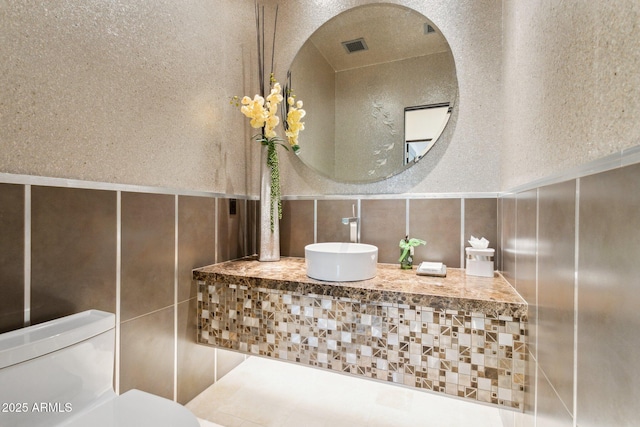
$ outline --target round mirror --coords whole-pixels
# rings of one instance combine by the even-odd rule
[[[306,112],[305,129],[301,136],[301,160],[315,170],[337,181],[358,183],[379,181],[401,172],[421,159],[436,144],[448,143],[438,139],[449,122],[456,97],[458,86],[453,56],[446,40],[435,25],[423,15],[406,7],[388,4],[371,4],[354,8],[337,15],[322,26],[306,41],[294,59],[290,69],[290,85],[296,98],[303,101]]]

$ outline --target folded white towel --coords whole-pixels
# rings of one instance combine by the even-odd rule
[[[446,277],[446,265],[440,262],[421,262],[416,271],[416,275],[424,275],[442,277]]]
[[[443,263],[441,262],[421,262],[419,266],[418,265],[418,270],[435,270],[439,271],[442,269]]]

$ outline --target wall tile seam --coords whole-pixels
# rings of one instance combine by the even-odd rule
[[[580,185],[581,177],[575,178],[576,186],[575,192],[574,237],[575,242],[574,257],[574,310],[573,327],[574,335],[573,364],[572,368],[573,374],[573,391],[572,396],[571,409],[558,393],[556,389],[544,370],[541,364],[537,361],[537,356],[530,352],[531,362],[535,364],[537,368],[536,375],[536,387],[535,398],[536,404],[535,415],[537,418],[537,387],[540,379],[537,372],[541,372],[542,379],[546,381],[553,391],[557,400],[559,400],[563,407],[571,418],[573,427],[577,425],[577,390],[578,369],[577,365],[578,349],[578,293],[579,279],[578,275],[579,257],[579,229]],[[540,199],[539,191],[543,186],[536,188],[536,250],[535,254],[536,258],[536,289],[535,293],[536,305],[536,311],[538,305],[537,303],[539,295],[538,282],[539,266],[538,262]],[[629,165],[625,164],[617,167],[596,172],[589,175],[596,175],[609,170],[618,169]],[[517,231],[517,197],[515,203],[515,218],[516,224],[515,228]],[[574,180],[573,178],[565,181],[561,181],[547,185],[552,185]],[[517,278],[517,261],[514,269],[516,269],[515,278]],[[538,335],[536,332],[536,351],[538,347],[537,343]],[[532,190],[533,189],[520,191],[516,194]],[[516,246],[517,244],[517,232],[516,234]]]
[[[579,316],[579,268],[580,222],[580,194],[581,178],[577,178],[575,186],[574,238],[574,315],[573,324],[574,328],[573,367],[573,380],[572,391],[573,403],[572,408],[573,418],[573,427],[577,427],[578,403],[578,350],[579,324],[578,320]]]
[[[174,270],[173,274],[174,282],[174,298],[173,307],[174,305],[173,320],[174,326],[173,335],[174,346],[173,353],[173,400],[177,402],[178,398],[178,342],[179,320],[178,305],[179,283],[179,237],[180,229],[179,225],[180,221],[179,202],[179,196],[175,194],[174,199]],[[215,198],[214,203],[218,201]]]
[[[121,345],[121,307],[122,291],[121,287],[122,281],[122,192],[117,190],[116,195],[116,285],[116,294],[115,332],[115,346],[114,369],[114,378],[115,392],[120,395],[120,383]]]
[[[125,320],[121,320],[119,325],[123,325],[133,321],[138,320],[142,318],[171,308],[176,309],[177,309],[177,304],[171,303],[172,304],[141,314],[136,316]]]
[[[536,362],[538,372],[542,375],[538,377],[538,381],[544,380],[552,390],[554,394],[556,399],[561,403],[563,408],[567,411],[567,414],[573,419],[575,424],[575,418],[572,413],[567,406],[557,391],[553,384],[544,371],[544,370],[539,362]],[[573,407],[573,402],[572,405]]]
[[[103,191],[118,191],[130,193],[161,194],[165,195],[188,196],[229,199],[258,200],[258,196],[195,190],[149,186],[144,186],[132,184],[124,184],[94,181],[87,181],[76,179],[72,179],[31,175],[25,175],[4,173],[0,173],[0,183],[7,184],[28,185],[44,187],[55,187],[81,189]]]
[[[569,169],[565,171],[557,173],[538,179],[529,182],[498,193],[500,198],[526,191],[550,185],[585,177],[635,164],[640,163],[640,145],[638,145],[595,160]]]
[[[282,196],[282,200],[294,201],[311,200],[323,201],[326,200],[332,201],[337,200],[402,200],[427,199],[487,199],[498,198],[501,192],[461,192],[459,193],[408,193],[386,194],[336,194],[314,195],[290,195]]]
[[[510,189],[505,191],[487,192],[437,193],[364,194],[306,195],[284,195],[282,200],[329,199],[360,198],[364,199],[407,198],[478,198],[503,197],[507,195],[602,172],[634,164],[640,163],[640,146],[624,149],[618,152],[585,164],[580,165],[566,171],[550,175]],[[113,183],[76,179],[5,173],[0,173],[0,183],[59,187],[158,194],[245,199],[250,200],[259,200],[257,195],[234,195],[223,193],[195,190]]]

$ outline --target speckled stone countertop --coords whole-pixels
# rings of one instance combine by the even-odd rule
[[[249,288],[264,288],[295,292],[305,295],[328,295],[338,298],[347,298],[374,303],[379,302],[427,306],[442,309],[463,310],[497,316],[509,316],[526,319],[528,305],[502,276],[498,275],[492,278],[468,276],[463,269],[447,268],[447,276],[443,278],[417,275],[415,270],[402,270],[395,264],[378,264],[376,277],[368,280],[352,282],[331,282],[315,280],[306,275],[306,266],[304,258],[283,258],[277,262],[259,262],[253,256],[194,269],[192,278],[202,281],[243,285]]]

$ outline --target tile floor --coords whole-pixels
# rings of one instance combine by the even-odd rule
[[[251,357],[229,373],[186,405],[191,410],[200,418],[202,427],[290,427],[341,426],[361,427],[424,427],[432,426],[443,427],[502,427],[499,409],[430,393],[364,379],[359,379],[336,373],[258,357]]]

